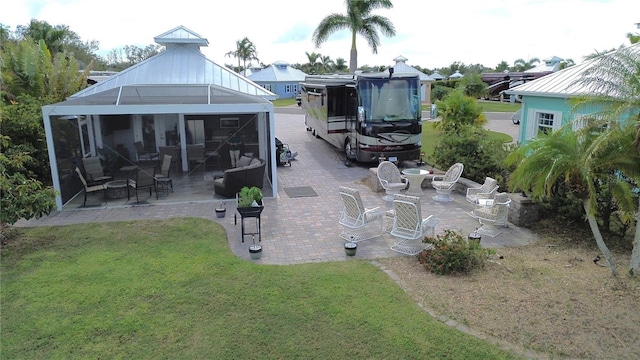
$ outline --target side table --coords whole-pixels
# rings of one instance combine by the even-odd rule
[[[416,196],[420,196],[423,194],[421,185],[423,180],[431,173],[427,170],[412,168],[410,169],[406,169],[402,170],[402,174],[405,175],[409,182],[409,187],[406,192],[407,195]]]

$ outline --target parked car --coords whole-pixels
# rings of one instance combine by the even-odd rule
[[[521,115],[521,109],[519,109],[512,115],[511,119],[513,123],[514,124],[518,124],[520,123]]]

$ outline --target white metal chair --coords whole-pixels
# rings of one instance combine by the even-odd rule
[[[342,200],[343,206],[339,223],[346,228],[340,235],[341,238],[353,242],[365,240],[382,235],[383,229],[384,212],[377,207],[368,209],[364,208],[359,191],[342,185],[339,189],[339,193]]]
[[[407,187],[408,183],[405,177],[403,177],[401,173],[395,164],[389,161],[383,161],[378,165],[377,172],[377,176],[381,185],[385,189],[386,195],[382,198],[387,201],[393,201],[393,195],[398,193]]]
[[[508,197],[508,193],[497,193],[492,202],[486,205],[476,205],[476,208],[469,213],[469,215],[477,219],[481,226],[477,231],[478,233],[492,237],[499,235],[502,231],[497,228],[497,226],[508,227],[508,209],[511,201]]]
[[[432,185],[436,190],[437,195],[433,197],[433,200],[441,202],[449,202],[454,200],[451,196],[451,193],[456,183],[459,179],[462,173],[464,168],[463,164],[459,163],[456,163],[448,169],[444,175],[434,175]]]
[[[422,241],[426,237],[435,237],[435,227],[439,219],[432,215],[422,219],[420,199],[419,197],[396,194],[393,201],[394,218],[392,227],[390,234],[397,239],[391,247],[392,250],[405,254],[414,255],[429,247],[431,245]]]
[[[476,204],[478,203],[479,199],[493,199],[497,190],[499,187],[496,180],[490,177],[486,177],[484,182],[481,186],[467,189],[466,200],[471,203]]]

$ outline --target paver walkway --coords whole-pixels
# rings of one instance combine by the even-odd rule
[[[366,207],[380,206],[384,209],[390,209],[390,205],[382,199],[383,193],[373,192],[362,180],[370,175],[368,167],[356,165],[347,167],[341,152],[334,149],[323,140],[314,138],[305,128],[303,115],[296,113],[276,113],[276,136],[299,154],[290,167],[278,167],[278,198],[267,198],[262,216],[262,235],[263,257],[256,262],[267,264],[288,264],[346,260],[352,258],[346,256],[343,247],[343,240],[338,236],[342,229],[338,222],[342,205],[337,192],[338,186],[345,185],[359,189]],[[235,209],[227,207],[227,216],[221,219],[216,218],[214,209],[217,201],[203,202],[82,210],[62,211],[43,218],[17,222],[17,226],[63,225],[90,222],[119,221],[146,219],[163,219],[175,217],[199,217],[218,222],[226,229],[230,248],[238,257],[249,259],[248,247],[251,243],[249,236],[242,244],[239,217],[236,225],[234,218]],[[478,227],[478,222],[466,214],[474,207],[460,194],[454,194],[454,202],[440,203],[431,200],[436,191],[428,187],[422,197],[422,208],[423,216],[434,214],[441,219],[435,230],[452,229],[467,235]],[[492,238],[486,236],[482,237],[482,245],[489,247],[514,246],[527,244],[537,240],[537,236],[526,229],[510,225],[502,234]],[[389,249],[394,239],[386,233],[380,237],[360,242],[355,258],[373,259],[382,257],[405,256]],[[294,186],[310,186],[317,192],[318,197],[289,198],[282,188]],[[253,224],[248,218],[246,225]]]

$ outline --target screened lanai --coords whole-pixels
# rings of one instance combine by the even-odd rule
[[[136,166],[149,159],[142,157],[169,148],[174,156],[173,171],[176,177],[196,174],[205,180],[230,168],[228,153],[231,138],[240,138],[243,153],[266,161],[265,180],[271,191],[264,196],[274,196],[277,192],[276,162],[274,153],[275,143],[272,101],[275,95],[240,75],[206,58],[200,51],[200,47],[208,44],[207,40],[182,25],[154,38],[157,43],[166,47],[161,53],[76,93],[63,102],[42,107],[50,159],[53,184],[58,193],[57,202],[59,210],[83,191],[83,185],[74,174],[76,166],[80,167],[84,158],[98,156],[106,169],[114,173],[128,166]],[[210,155],[215,153],[219,156],[214,163],[194,168],[187,154],[187,147],[201,143]]]

